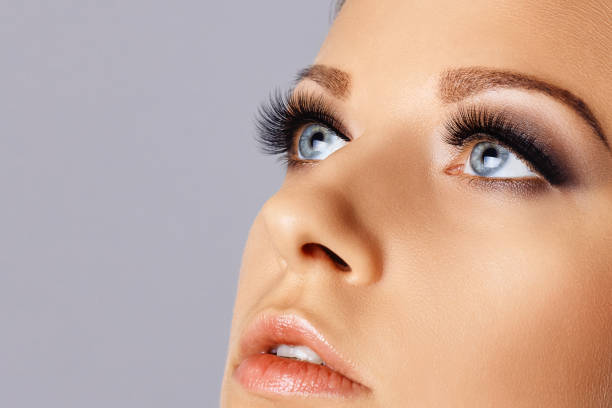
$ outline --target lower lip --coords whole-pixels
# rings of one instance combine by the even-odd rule
[[[356,395],[362,386],[326,366],[280,357],[270,354],[258,354],[245,359],[237,368],[234,375],[238,382],[248,391],[281,395],[303,395],[336,396],[346,397]]]

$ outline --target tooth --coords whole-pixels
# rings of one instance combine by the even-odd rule
[[[312,350],[305,346],[293,346],[283,344],[279,345],[275,348],[277,357],[293,358],[298,360],[305,361],[316,364],[325,365],[324,361]]]

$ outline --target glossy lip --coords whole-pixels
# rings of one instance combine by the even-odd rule
[[[359,395],[371,391],[359,380],[359,376],[353,365],[339,354],[313,325],[305,319],[294,314],[283,314],[277,315],[263,314],[258,316],[246,330],[240,340],[239,364],[234,367],[234,378],[245,388],[250,391],[281,395],[308,395],[349,397]],[[326,384],[299,390],[292,390],[290,386],[285,387],[278,384],[289,384],[300,381],[290,372],[280,372],[277,385],[254,386],[250,379],[244,379],[240,372],[245,365],[251,365],[253,359],[266,360],[275,360],[289,362],[294,360],[286,359],[267,354],[270,349],[278,344],[301,345],[309,347],[323,359],[325,364],[325,374],[317,377],[340,379],[344,386],[342,390],[322,391]],[[300,364],[307,368],[320,367],[309,363],[301,362],[295,362],[291,364]],[[302,368],[300,372],[306,371]]]

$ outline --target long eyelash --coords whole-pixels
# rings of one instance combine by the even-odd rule
[[[515,121],[502,112],[493,112],[482,106],[465,106],[460,108],[445,125],[446,130],[445,141],[454,146],[463,147],[470,142],[488,138],[497,141],[513,151],[525,160],[530,163],[532,167],[553,185],[559,185],[567,181],[568,176],[551,156],[550,150],[540,144],[536,137],[532,135],[526,125]]]
[[[303,92],[288,92],[274,91],[268,100],[259,107],[256,118],[257,140],[261,149],[265,154],[276,155],[283,155],[283,159],[291,164],[291,156],[294,150],[295,136],[299,128],[309,123],[319,123],[329,128],[346,140],[350,140],[345,134],[344,127],[338,119],[336,114],[325,101],[323,97],[316,96]]]

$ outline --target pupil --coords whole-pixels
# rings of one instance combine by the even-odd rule
[[[315,146],[324,141],[324,135],[322,132],[318,132],[314,134],[313,134],[310,140],[310,148],[314,150]]]
[[[502,160],[499,156],[499,152],[494,148],[489,147],[483,152],[483,156],[482,160],[484,168],[491,168],[489,169],[495,168],[499,166]]]
[[[491,148],[488,148],[484,151],[483,156],[487,157],[488,156],[495,158],[496,158],[498,157],[498,153],[496,149],[489,147]]]
[[[509,151],[502,146],[487,142],[481,142],[476,145],[472,151],[469,159],[469,163],[476,174],[482,176],[488,176],[498,171],[508,161],[509,155]]]

